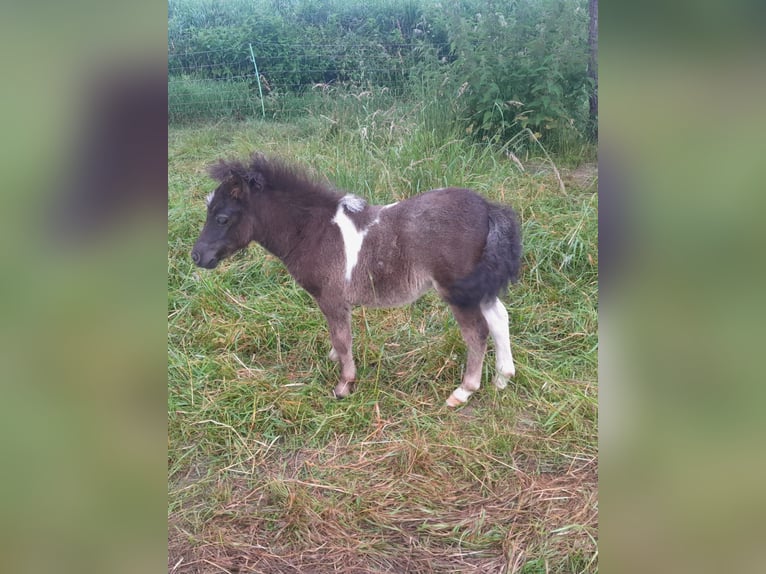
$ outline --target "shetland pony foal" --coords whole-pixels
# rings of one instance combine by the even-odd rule
[[[342,194],[327,185],[312,180],[306,173],[256,153],[248,163],[220,161],[209,169],[209,175],[220,183],[208,197],[207,220],[191,254],[195,264],[211,270],[223,259],[255,241],[282,260],[295,280],[315,298],[329,325],[332,347],[329,358],[340,363],[340,379],[334,389],[335,397],[346,397],[353,389],[356,371],[352,353],[351,310],[354,305],[381,307],[399,306],[413,302],[433,287],[450,306],[467,346],[467,362],[462,383],[447,400],[448,406],[458,406],[479,388],[487,336],[491,335],[495,343],[497,372],[493,383],[502,390],[515,372],[509,338],[508,313],[497,295],[518,278],[522,248],[519,225],[515,212],[509,207],[492,204],[470,190],[456,188],[438,189],[386,206],[369,205],[358,196]]]

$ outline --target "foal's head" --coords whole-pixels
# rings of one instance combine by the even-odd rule
[[[237,251],[246,247],[251,240],[253,228],[252,211],[248,209],[253,193],[263,188],[263,178],[260,173],[248,172],[240,163],[227,163],[222,161],[210,168],[209,172],[212,178],[220,182],[217,188],[207,198],[207,218],[201,233],[192,251],[192,258],[195,264],[201,267],[212,269],[222,260]]]

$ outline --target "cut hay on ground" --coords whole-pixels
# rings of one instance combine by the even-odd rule
[[[225,572],[299,573],[446,572],[516,573],[532,556],[569,556],[582,569],[596,558],[597,502],[597,460],[573,460],[569,468],[545,474],[524,466],[530,459],[520,452],[503,462],[484,452],[421,441],[387,440],[383,431],[360,442],[336,442],[322,450],[306,450],[286,461],[270,457],[223,495],[229,497],[207,521],[201,533],[189,534],[183,524],[170,524],[169,572],[181,574]],[[213,483],[203,499],[222,496]],[[540,572],[550,571],[543,563]]]

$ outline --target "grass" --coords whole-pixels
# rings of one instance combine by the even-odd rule
[[[560,167],[565,194],[545,159],[518,158],[529,167],[523,171],[499,150],[466,142],[461,134],[429,127],[432,109],[362,111],[354,117],[310,117],[288,124],[255,121],[169,129],[168,285],[169,572],[597,572],[597,198],[594,179]],[[461,377],[465,350],[456,325],[445,305],[432,295],[399,309],[356,309],[353,322],[359,389],[342,402],[330,398],[338,367],[326,358],[330,347],[324,319],[309,296],[296,285],[279,262],[256,245],[210,272],[194,268],[188,254],[204,219],[204,197],[212,188],[203,168],[220,157],[246,156],[256,149],[311,166],[319,175],[374,202],[389,202],[436,186],[455,185],[471,187],[489,198],[513,204],[523,219],[525,254],[523,279],[506,295],[517,375],[503,392],[490,385],[493,360],[486,361],[483,386],[462,409],[450,410],[442,405]]]

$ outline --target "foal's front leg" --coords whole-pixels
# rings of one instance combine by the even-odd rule
[[[339,381],[335,387],[334,393],[337,398],[347,397],[352,391],[356,374],[356,370],[352,354],[351,311],[351,307],[345,303],[322,301],[317,301],[328,323],[332,347],[330,354],[331,359],[339,362],[341,372]]]

